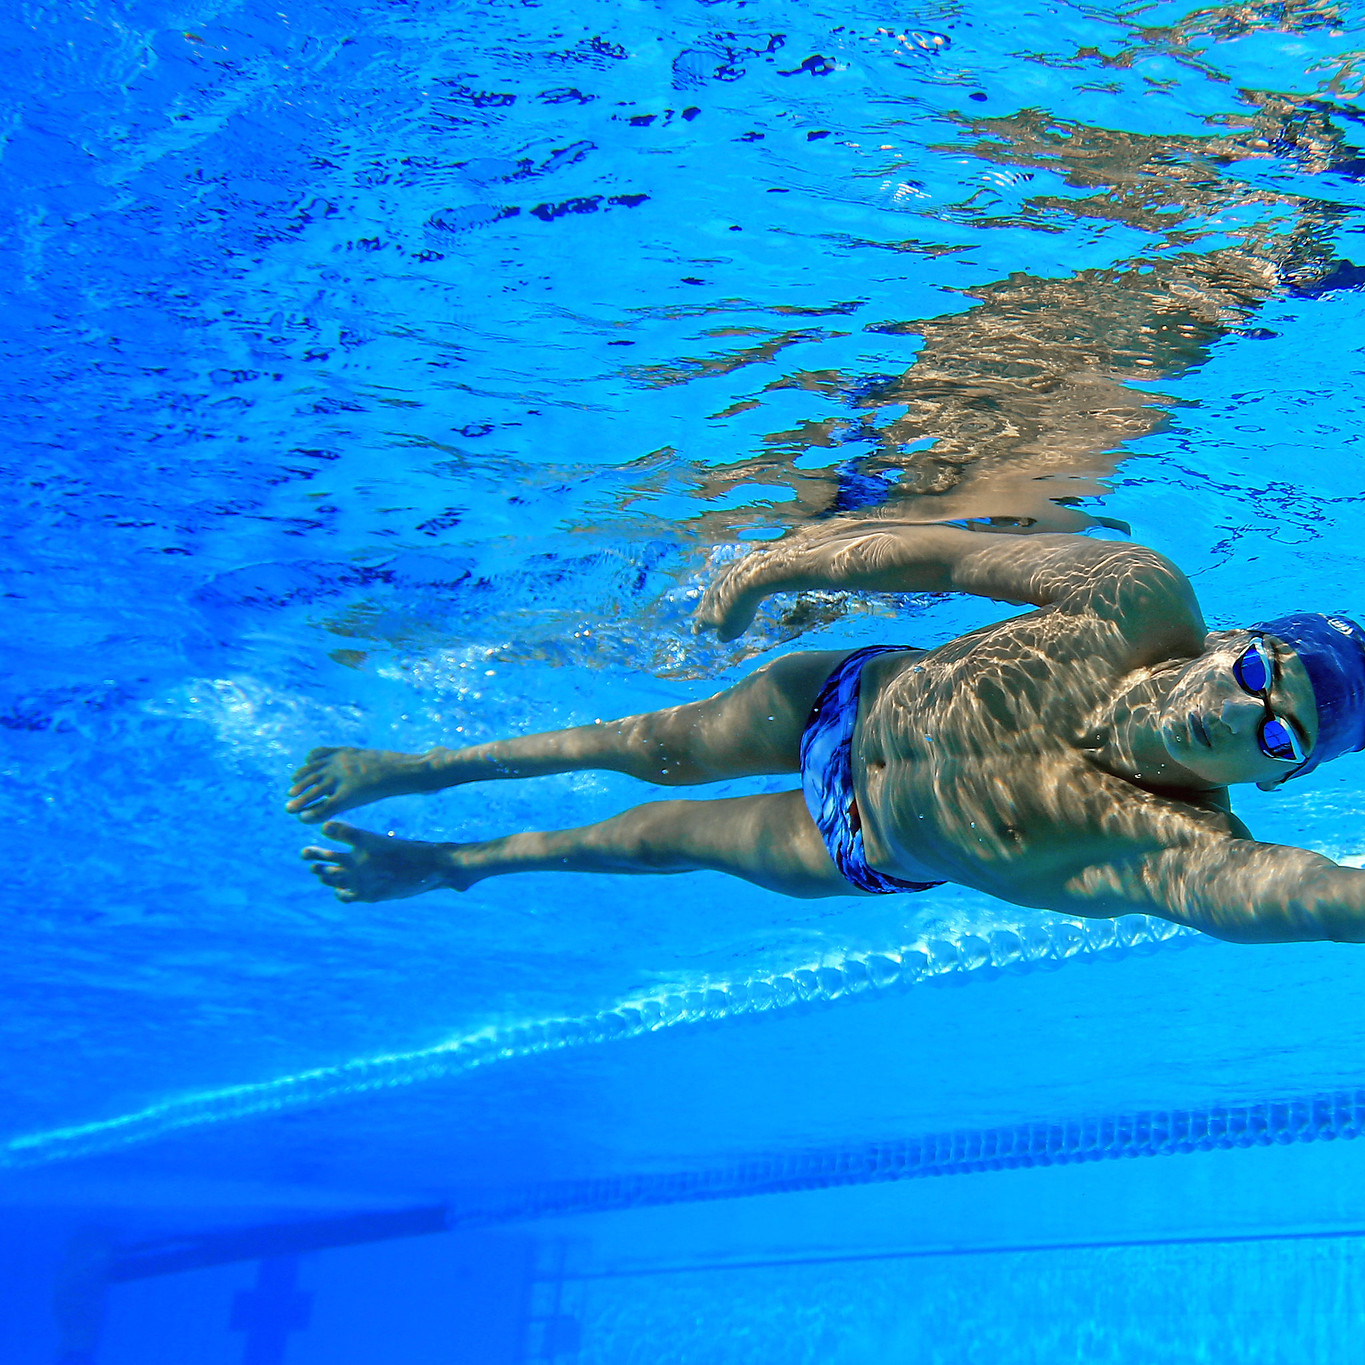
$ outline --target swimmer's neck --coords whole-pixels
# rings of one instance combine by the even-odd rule
[[[1162,736],[1160,722],[1171,689],[1183,664],[1176,661],[1130,675],[1122,689],[1090,713],[1083,721],[1078,746],[1096,766],[1113,775],[1147,788],[1211,791],[1222,789],[1179,764],[1169,753]]]

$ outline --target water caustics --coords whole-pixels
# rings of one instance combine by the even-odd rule
[[[1365,164],[1356,99],[1365,86],[1359,16],[1336,3],[1018,9],[1007,28],[971,7],[745,6],[436,6],[222,7],[188,21],[147,3],[17,12],[0,21],[9,52],[0,243],[13,300],[0,324],[8,481],[22,513],[6,526],[0,572],[9,618],[0,683],[5,821],[14,833],[0,1031],[15,1095],[4,1158],[16,1166],[407,1082],[483,1060],[661,1027],[641,1004],[718,993],[740,1014],[774,984],[945,944],[988,966],[990,935],[1166,934],[1055,922],[966,895],[833,918],[672,883],[641,911],[634,889],[483,890],[463,901],[356,914],[321,901],[293,864],[298,834],[277,812],[283,777],[312,743],[360,741],[407,749],[649,708],[696,693],[775,645],[917,629],[939,637],[977,620],[969,603],[851,601],[821,592],[778,601],[735,647],[693,637],[689,617],[709,562],[804,521],[855,510],[1036,529],[1152,529],[1166,505],[1179,540],[1189,504],[1227,541],[1270,505],[1310,537],[1348,526],[1359,492],[1313,470],[1297,492],[1208,459],[1190,383],[1234,346],[1251,372],[1315,309],[1351,308],[1365,272],[1350,256]],[[382,811],[386,829],[473,834],[604,814],[622,804],[623,780],[587,777]],[[1292,349],[1298,384],[1350,431],[1355,398]],[[1271,546],[1266,577],[1307,576]]]

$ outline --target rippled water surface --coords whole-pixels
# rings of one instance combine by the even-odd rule
[[[43,1167],[89,1124],[106,1170],[430,1193],[473,1171],[523,1181],[853,1136],[1358,1083],[1360,967],[1350,949],[1206,947],[1085,970],[1054,1000],[1031,976],[904,1005],[885,1026],[887,1087],[839,1109],[800,1086],[867,1054],[853,1008],[760,1025],[721,988],[1000,932],[1019,945],[1049,920],[960,891],[875,902],[788,902],[708,874],[654,881],[528,876],[380,907],[337,906],[294,858],[303,831],[280,811],[287,776],[314,743],[409,748],[578,723],[700,696],[781,647],[940,640],[1004,609],[978,601],[781,598],[735,647],[693,636],[689,616],[710,565],[805,522],[873,505],[909,516],[1131,534],[1183,563],[1217,626],[1303,605],[1362,609],[1362,328],[1365,45],[1358,6],[1319,1],[1186,6],[495,3],[384,5],[12,4],[3,34],[0,385],[9,509],[1,551],[0,773],[8,853],[0,980],[9,1162]],[[587,774],[387,803],[361,822],[415,836],[468,838],[596,820],[650,794],[626,778]],[[649,1036],[454,1074],[429,1052],[445,1042],[547,1020],[581,1021],[646,998],[708,1027]],[[1349,758],[1296,791],[1241,801],[1258,835],[1359,856],[1362,767]],[[1285,991],[1284,1015],[1247,1019],[1273,983]],[[1037,1026],[1067,1051],[1002,1045]],[[363,1085],[346,1064],[389,1058]],[[1158,1041],[1130,1054],[1133,1017]]]

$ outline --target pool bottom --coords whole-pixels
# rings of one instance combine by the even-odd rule
[[[111,1287],[99,1365],[164,1365],[192,1358],[200,1365],[238,1365],[253,1330],[281,1327],[286,1365],[349,1365],[380,1358],[421,1365],[457,1358],[469,1365],[651,1364],[944,1365],[992,1361],[1020,1365],[1206,1361],[1212,1365],[1354,1359],[1365,1281],[1365,1220],[1358,1211],[1365,1143],[1319,1143],[1206,1152],[1180,1162],[1115,1162],[981,1173],[956,1180],[855,1187],[609,1213],[340,1248],[292,1258],[286,1274],[249,1261]],[[287,1289],[273,1318],[263,1308],[271,1286]],[[15,1353],[16,1365],[53,1358]]]

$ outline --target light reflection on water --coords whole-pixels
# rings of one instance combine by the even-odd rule
[[[363,741],[401,747],[563,724],[679,700],[782,641],[944,636],[994,610],[971,602],[852,603],[836,593],[777,603],[742,648],[694,639],[688,617],[708,562],[807,519],[879,507],[914,519],[990,518],[1043,530],[1126,523],[1198,572],[1211,619],[1234,619],[1264,588],[1355,587],[1352,334],[1363,273],[1352,256],[1361,178],[1359,23],[1347,7],[1315,3],[1115,11],[928,8],[893,18],[872,8],[501,6],[231,12],[188,32],[151,7],[6,18],[14,67],[2,244],[15,303],[0,327],[12,484],[24,512],[5,529],[4,816],[16,833],[4,975],[16,1129],[116,1116],[178,1090],[253,1081],[531,1017],[585,1014],[660,983],[739,979],[964,924],[1030,922],[975,897],[826,914],[696,880],[659,892],[641,917],[634,888],[530,881],[449,905],[341,914],[294,867],[295,829],[277,814],[282,778],[315,741]],[[448,834],[597,818],[637,795],[625,780],[573,778],[382,811],[389,828]],[[1267,812],[1342,852],[1358,801],[1354,779]],[[1312,329],[1332,327],[1337,351],[1319,354]]]

